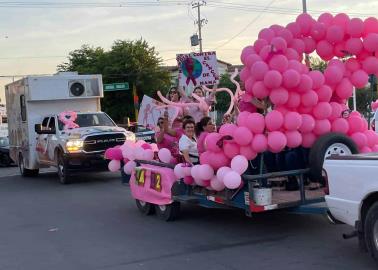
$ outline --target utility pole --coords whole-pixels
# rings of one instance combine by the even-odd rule
[[[200,51],[201,53],[203,52],[202,39],[202,31],[201,33],[202,26],[208,21],[205,19],[201,19],[200,10],[201,6],[207,5],[205,4],[207,3],[203,0],[195,2],[192,3],[192,9],[197,8],[198,18],[195,24],[198,24],[198,28],[199,40]]]
[[[307,13],[307,5],[306,0],[302,0],[303,12],[303,13]]]
[[[306,0],[302,0],[302,3],[303,13],[307,13],[307,5]],[[305,54],[305,63],[307,67],[310,67],[310,59],[308,54]]]

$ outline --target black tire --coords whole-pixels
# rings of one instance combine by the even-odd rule
[[[155,213],[155,208],[153,204],[149,203],[136,199],[136,204],[140,212],[144,214],[145,215],[151,215]]]
[[[365,240],[367,249],[370,254],[378,264],[378,202],[375,202],[370,208],[367,213],[364,224],[364,228]]]
[[[323,165],[325,157],[330,146],[337,143],[342,144],[348,148],[352,154],[358,154],[358,148],[354,142],[350,138],[345,135],[341,133],[328,133],[318,138],[310,150],[309,157],[309,161],[310,171],[309,176],[312,181],[321,181],[322,177],[322,173]]]
[[[8,154],[4,153],[0,153],[0,165],[2,166],[9,167],[11,165],[12,161],[9,156]]]
[[[367,247],[364,233],[362,232],[357,232],[358,242],[358,244],[360,251],[365,252],[369,251],[367,249]]]
[[[64,185],[71,183],[71,181],[69,173],[67,166],[67,162],[65,160],[61,151],[58,151],[56,156],[57,162],[57,172],[59,180],[60,183]]]
[[[34,177],[38,176],[39,172],[39,169],[29,169],[25,168],[24,164],[24,160],[22,155],[20,152],[18,160],[18,165],[20,172],[23,177]]]
[[[178,202],[173,202],[173,203],[166,205],[161,205],[163,206],[157,205],[155,207],[156,213],[159,218],[165,221],[174,221],[179,216],[180,210],[180,203]]]

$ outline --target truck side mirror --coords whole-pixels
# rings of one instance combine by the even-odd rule
[[[40,124],[35,124],[35,132],[38,134],[42,134],[42,125]]]

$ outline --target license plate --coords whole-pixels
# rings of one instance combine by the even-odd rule
[[[143,137],[138,137],[138,140],[142,140],[147,141],[152,139],[152,136],[141,136]]]

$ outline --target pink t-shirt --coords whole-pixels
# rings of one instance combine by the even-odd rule
[[[206,151],[205,146],[205,141],[206,137],[209,133],[205,131],[203,131],[199,136],[197,142],[197,147],[199,154],[200,154]]]
[[[179,151],[178,150],[178,141],[182,134],[182,130],[180,129],[175,129],[176,133],[176,136],[172,136],[169,134],[165,133],[163,137],[163,140],[159,143],[157,145],[159,149],[164,148],[166,148],[170,150],[173,156],[178,155]],[[159,137],[160,133],[161,132],[156,132],[156,137]]]

